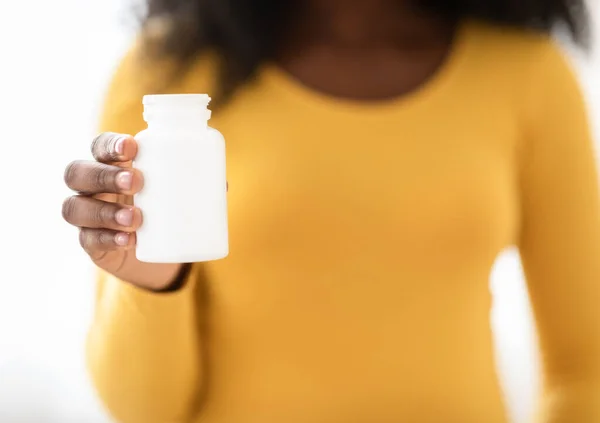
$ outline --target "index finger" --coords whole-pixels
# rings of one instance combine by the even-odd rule
[[[106,163],[125,162],[133,160],[137,153],[137,144],[134,138],[131,135],[108,132],[106,132],[99,135],[93,140],[91,148],[93,156],[98,162]]]

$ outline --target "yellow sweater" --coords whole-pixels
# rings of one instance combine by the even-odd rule
[[[499,423],[508,422],[495,368],[489,317],[491,300],[487,282],[493,262],[504,247],[519,245],[542,347],[545,388],[538,418],[541,423],[599,423],[600,415],[600,206],[590,132],[580,88],[560,49],[547,37],[467,22],[449,60],[434,78],[411,94],[395,100],[370,104],[336,99],[309,90],[269,65],[210,121],[227,139],[231,254],[226,260],[195,265],[185,289],[168,295],[145,292],[104,273],[100,275],[96,314],[88,341],[89,366],[98,394],[117,421],[127,423]],[[122,63],[110,88],[102,129],[133,134],[143,128],[141,103],[146,81],[160,75],[161,67],[142,64],[131,54]],[[189,74],[170,87],[171,92],[212,92],[211,61],[199,59]]]

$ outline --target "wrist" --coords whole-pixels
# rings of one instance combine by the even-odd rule
[[[168,293],[175,292],[183,288],[187,281],[192,265],[191,263],[184,263],[177,265],[179,266],[176,272],[172,278],[170,278],[168,283],[164,286],[157,289],[153,289],[151,290],[157,293]]]
[[[136,261],[126,262],[118,272],[112,272],[116,277],[137,287],[150,292],[171,292],[183,287],[191,266],[179,263],[145,263]]]

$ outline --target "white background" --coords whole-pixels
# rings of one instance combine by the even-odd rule
[[[98,107],[104,88],[116,61],[126,48],[134,29],[131,22],[120,18],[126,15],[126,0],[30,0],[26,2],[7,1],[0,4],[0,137],[2,160],[0,167],[0,215],[1,219],[0,290],[0,423],[109,423],[88,382],[84,364],[83,341],[92,310],[93,281],[91,267],[78,247],[76,232],[61,222],[60,205],[68,192],[62,185],[63,168],[70,160],[89,157],[88,146],[94,131]],[[496,301],[493,323],[499,347],[499,362],[510,405],[516,422],[523,422],[535,393],[537,377],[533,332],[520,270],[514,252],[509,252],[499,260],[492,278]],[[600,53],[586,62],[580,61],[581,78],[593,107],[593,123],[600,122]],[[600,24],[600,8],[596,8],[595,15]],[[595,69],[596,79],[591,78]]]

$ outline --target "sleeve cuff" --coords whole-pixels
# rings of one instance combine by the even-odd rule
[[[110,309],[115,308],[122,310],[131,310],[141,315],[170,313],[190,302],[194,302],[197,282],[197,264],[190,264],[183,267],[172,285],[162,291],[154,291],[138,287],[130,283],[121,280],[112,275],[101,271],[104,281],[101,298],[99,298],[99,309],[106,312],[106,308]]]
[[[167,287],[160,290],[155,290],[152,292],[162,294],[173,293],[178,291],[184,288],[189,282],[189,276],[191,272],[192,263],[184,263],[181,267],[178,273],[175,277],[173,281]]]

